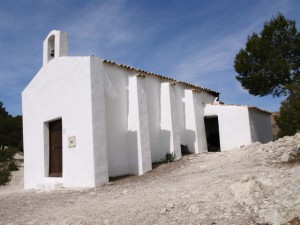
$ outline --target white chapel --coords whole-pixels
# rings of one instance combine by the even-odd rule
[[[225,151],[258,141],[264,143],[272,140],[270,113],[257,107],[238,105],[230,105],[219,102],[219,93],[209,89],[149,72],[116,63],[93,56],[68,56],[68,36],[65,32],[53,30],[49,34],[43,44],[43,65],[22,93],[22,97],[24,140],[24,177],[25,189],[41,188],[45,185],[53,185],[53,187],[93,187],[107,183],[110,177],[130,174],[135,175],[141,175],[152,169],[152,163],[157,162],[164,158],[167,153],[174,153],[177,159],[182,158],[183,149],[195,154],[210,151]]]

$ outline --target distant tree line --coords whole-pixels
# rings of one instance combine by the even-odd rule
[[[23,150],[23,146],[22,123],[22,116],[16,116],[14,117],[8,113],[4,107],[2,102],[0,100],[0,185],[4,185],[8,183],[11,178],[11,172],[18,170],[19,162],[13,157],[16,153]]]
[[[293,135],[300,130],[300,34],[297,30],[295,21],[287,20],[282,13],[279,13],[269,21],[265,23],[263,29],[260,34],[254,33],[248,37],[245,49],[241,49],[235,57],[234,67],[238,75],[236,78],[249,93],[256,96],[265,96],[270,94],[274,97],[287,96],[286,100],[282,102],[279,114],[275,119],[280,130],[279,137],[287,135]]]
[[[11,147],[18,148],[21,152],[23,149],[23,141],[22,122],[22,116],[19,115],[14,117],[8,113],[4,107],[2,102],[0,100],[0,151],[2,150],[6,147]]]

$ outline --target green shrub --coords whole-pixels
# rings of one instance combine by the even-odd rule
[[[18,166],[15,161],[14,156],[16,154],[17,150],[16,148],[8,147],[8,148],[1,150],[0,151],[0,185],[4,185],[8,183],[10,181],[11,177],[11,171],[16,171],[18,170]]]
[[[0,170],[0,185],[4,185],[9,182],[11,177],[11,172],[7,169],[9,168],[3,168],[1,169]]]
[[[164,159],[160,160],[161,163],[167,163],[176,161],[176,155],[173,151],[173,153],[168,153],[166,154]]]
[[[10,161],[8,164],[8,170],[11,171],[18,171],[19,170],[17,164],[16,165],[15,161]]]
[[[176,155],[173,151],[173,153],[167,153],[165,157],[166,159],[167,164],[169,162],[174,162],[176,159]]]
[[[0,150],[0,162],[3,162],[1,163],[6,162],[12,160],[14,155],[16,154],[17,150],[16,148],[9,147],[3,150]]]

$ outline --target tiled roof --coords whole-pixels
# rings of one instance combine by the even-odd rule
[[[255,106],[245,105],[231,104],[227,104],[221,103],[219,104],[205,104],[208,105],[214,105],[229,106],[236,106],[247,107],[247,108],[256,110],[264,113],[271,114],[273,113],[266,110],[262,109]]]
[[[213,95],[218,97],[220,93],[207,88],[206,88],[189,83],[181,81],[178,81],[172,78],[171,78],[157,74],[150,72],[142,70],[136,68],[121,64],[117,64],[116,62],[105,60],[102,61],[105,63],[106,63],[118,66],[122,68],[128,69],[129,70],[133,70],[137,72],[153,76],[163,79],[165,79],[171,81],[175,83],[179,83],[195,89],[205,91]]]

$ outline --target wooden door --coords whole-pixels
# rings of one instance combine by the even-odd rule
[[[52,177],[62,177],[62,121],[61,119],[49,123],[49,172],[49,176]]]

